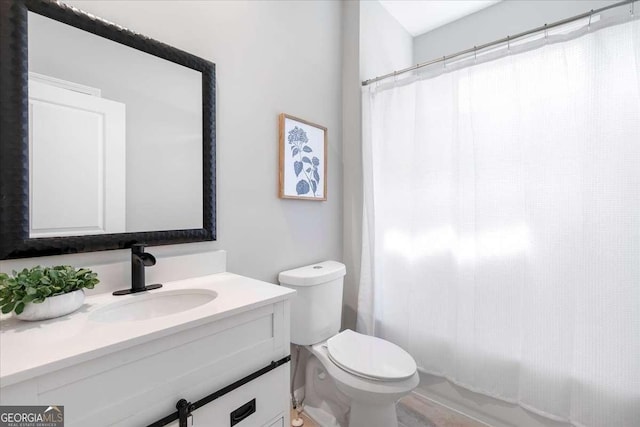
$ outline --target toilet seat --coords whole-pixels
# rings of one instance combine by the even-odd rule
[[[309,387],[325,387],[333,385],[337,388],[336,393],[340,392],[345,395],[349,403],[348,418],[348,424],[341,425],[353,427],[398,427],[397,418],[395,407],[397,401],[408,394],[418,386],[420,379],[417,369],[409,378],[390,381],[385,381],[370,379],[349,372],[341,367],[329,357],[328,346],[326,341],[307,347],[311,353],[307,366],[305,390]],[[334,397],[325,396],[320,402],[316,401],[321,406],[326,405],[328,401],[331,408],[335,408]],[[332,381],[325,381],[327,377],[322,375],[323,370],[318,368],[313,362],[314,358],[318,360]]]
[[[417,367],[413,358],[405,351],[395,344],[379,338],[365,335],[350,330],[346,330],[328,339],[327,344],[327,352],[330,360],[343,370],[362,378],[377,381],[396,381],[410,378],[416,373]]]

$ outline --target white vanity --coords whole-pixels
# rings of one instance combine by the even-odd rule
[[[162,289],[126,296],[113,296],[109,293],[89,296],[80,310],[67,316],[42,322],[22,322],[12,318],[1,321],[0,350],[0,405],[64,405],[66,427],[119,426],[147,426],[175,412],[179,399],[195,402],[277,361],[281,361],[280,365],[194,411],[193,426],[232,426],[230,413],[255,399],[250,409],[240,411],[238,427],[263,427],[288,426],[290,365],[286,362],[290,352],[289,299],[294,291],[275,285],[226,272],[164,283]]]

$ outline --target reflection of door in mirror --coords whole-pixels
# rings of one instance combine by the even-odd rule
[[[36,124],[40,129],[40,138],[47,138],[48,148],[52,152],[54,143],[64,146],[55,150],[56,162],[74,169],[52,179],[46,175],[38,181],[41,164],[49,167],[52,160],[49,152],[35,159],[29,170],[35,177],[31,187],[33,204],[31,237],[68,236],[109,233],[201,229],[204,221],[203,156],[203,120],[202,73],[187,67],[35,13],[28,12],[28,64],[30,73],[44,75],[49,86],[71,90],[70,97],[87,100],[91,106],[73,104],[72,108],[54,100],[55,109],[49,104],[46,112],[53,118]],[[103,102],[107,105],[126,105],[126,124],[123,118],[125,163],[122,171],[108,176],[110,171],[119,170],[120,166],[111,166],[111,141],[96,139],[99,133],[89,125],[99,126],[101,116],[106,130],[117,121],[103,111],[98,114],[97,105]],[[124,229],[115,227],[112,206],[126,206]],[[72,192],[86,198],[72,204],[54,195],[52,189],[58,194]],[[99,170],[91,167],[99,157],[99,152],[103,154],[106,175],[95,175]],[[69,181],[65,178],[87,174],[86,182]],[[61,159],[81,159],[89,163],[71,164]],[[115,194],[126,197],[115,205]],[[43,200],[48,200],[42,209],[37,206]],[[48,212],[52,206],[65,209]],[[48,130],[47,124],[53,124],[56,129]],[[111,138],[111,132],[105,132],[106,138]],[[98,182],[102,176],[106,182]],[[93,200],[91,193],[97,194]]]
[[[126,164],[125,129],[125,104],[99,97],[100,91],[70,82],[30,73],[29,84],[30,222],[30,238],[87,235],[124,232],[126,220],[125,209],[126,198],[125,185]]]

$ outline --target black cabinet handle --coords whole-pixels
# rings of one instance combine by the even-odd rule
[[[256,400],[255,398],[250,401],[246,403],[232,412],[230,414],[230,425],[233,426],[237,424],[252,414],[256,412]]]

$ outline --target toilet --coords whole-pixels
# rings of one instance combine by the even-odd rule
[[[326,410],[339,411],[341,407],[348,407],[348,414],[332,413],[334,422],[324,424],[345,427],[398,427],[395,403],[415,388],[419,381],[416,364],[413,358],[397,345],[379,338],[365,335],[349,330],[340,332],[342,304],[343,282],[346,270],[344,265],[334,260],[285,271],[279,274],[279,281],[281,285],[297,291],[291,303],[291,341],[295,344],[305,346],[311,354],[307,367],[305,391],[305,405],[321,406]],[[327,373],[335,387],[327,386]],[[324,370],[317,369],[321,365]],[[348,418],[346,425],[344,418]]]

